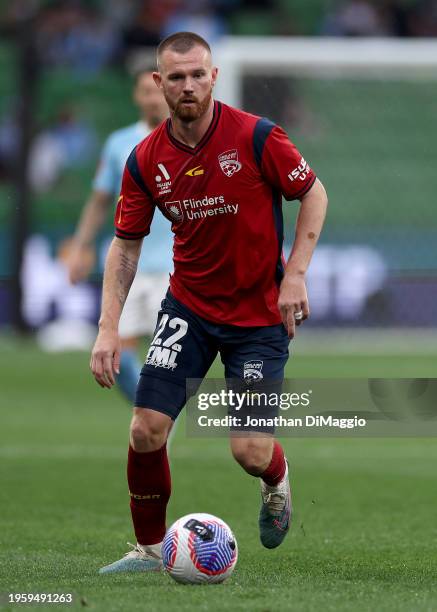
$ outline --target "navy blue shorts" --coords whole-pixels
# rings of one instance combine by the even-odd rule
[[[288,350],[289,340],[283,324],[261,327],[245,327],[215,324],[200,317],[180,302],[169,291],[162,302],[154,335],[141,374],[136,393],[135,406],[153,409],[169,416],[175,420],[187,401],[186,379],[203,379],[219,352],[224,366],[225,379],[237,379],[247,384],[262,378],[282,382],[284,375],[284,370],[289,354]]]

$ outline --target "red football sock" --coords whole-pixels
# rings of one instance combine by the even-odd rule
[[[129,445],[127,475],[129,488],[131,513],[137,542],[145,545],[158,543],[162,541],[166,530],[165,524],[167,504],[171,493],[171,480],[166,443],[161,448],[155,451],[143,453],[137,452]]]
[[[284,454],[281,444],[275,440],[274,442],[272,458],[269,465],[266,469],[260,476],[267,485],[272,486],[276,486],[283,478],[285,474],[286,468],[286,464]]]

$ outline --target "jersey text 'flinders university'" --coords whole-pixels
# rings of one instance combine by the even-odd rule
[[[279,286],[283,271],[282,246],[283,239],[282,196],[289,200],[301,198],[313,185],[316,176],[283,130],[267,120],[238,110],[215,101],[213,120],[201,141],[193,149],[172,137],[170,119],[163,123],[133,150],[127,161],[115,219],[117,237],[124,239],[138,239],[148,234],[156,207],[171,222],[174,235],[174,273],[171,277],[170,288],[174,297],[200,316],[212,322],[241,326],[267,326],[279,324],[281,319],[277,306]]]

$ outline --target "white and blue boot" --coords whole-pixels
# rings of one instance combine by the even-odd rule
[[[159,571],[163,569],[161,550],[161,543],[150,545],[143,545],[137,544],[135,545],[128,543],[133,549],[126,553],[124,557],[106,566],[102,567],[99,571],[100,574],[120,572],[136,572]]]

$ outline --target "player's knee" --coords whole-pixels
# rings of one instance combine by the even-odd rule
[[[150,452],[158,449],[162,447],[166,441],[167,437],[167,432],[144,423],[135,422],[131,425],[130,434],[130,442],[133,449],[138,452]]]
[[[232,452],[234,457],[244,470],[250,474],[254,475],[258,475],[264,471],[269,461],[268,454],[268,450],[264,444],[260,444],[258,440],[249,440],[232,446]]]
[[[167,440],[169,425],[164,419],[159,416],[142,414],[140,413],[133,416],[130,428],[130,443],[133,449],[138,452],[150,452],[161,448]]]

